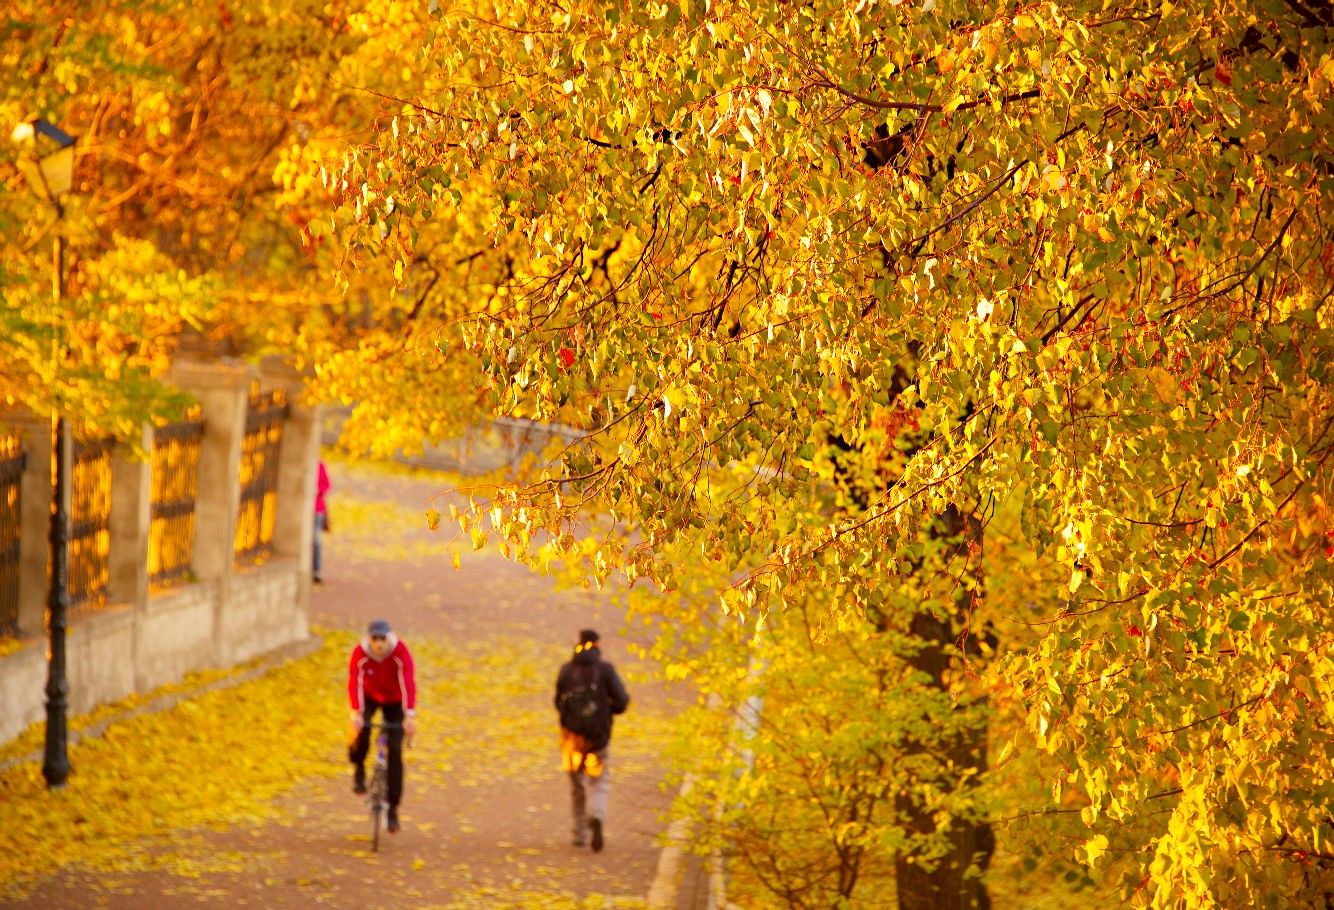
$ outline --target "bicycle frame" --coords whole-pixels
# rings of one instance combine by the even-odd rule
[[[388,807],[387,800],[387,781],[389,738],[390,731],[403,729],[402,723],[371,723],[371,735],[375,735],[376,749],[371,779],[367,789],[367,799],[371,817],[371,831],[372,851],[378,851],[379,835],[384,814]]]

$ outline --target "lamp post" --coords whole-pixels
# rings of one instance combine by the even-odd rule
[[[43,774],[51,790],[63,787],[71,771],[68,756],[67,712],[69,687],[66,670],[66,636],[69,601],[68,580],[68,561],[73,440],[67,422],[57,405],[55,420],[55,469],[54,492],[55,507],[50,526],[50,542],[52,565],[48,603],[50,640],[46,694],[46,729]],[[58,223],[53,234],[52,283],[53,304],[58,312],[64,293],[64,245],[60,225],[63,215],[60,197],[71,187],[74,138],[45,120],[38,119],[19,124],[11,138],[29,147],[31,152],[18,159],[18,166],[36,193],[52,205]]]

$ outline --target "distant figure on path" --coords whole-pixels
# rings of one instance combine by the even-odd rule
[[[312,569],[314,583],[322,583],[321,571],[322,567],[321,534],[330,531],[327,507],[326,495],[332,485],[324,462],[320,460],[318,464],[316,493],[314,503],[314,514]]]
[[[404,778],[402,752],[404,736],[411,738],[416,732],[416,686],[413,660],[407,646],[392,632],[388,620],[378,619],[369,624],[367,637],[352,650],[348,672],[348,691],[352,723],[358,732],[349,750],[349,760],[354,766],[354,793],[365,794],[365,762],[370,746],[371,722],[377,710],[382,712],[383,723],[402,725],[388,731],[389,752],[387,773],[388,833],[399,831],[398,807],[402,794]]]
[[[629,703],[629,696],[613,665],[601,659],[598,633],[590,628],[581,631],[572,659],[561,666],[556,683],[555,705],[560,715],[562,767],[571,777],[574,845],[582,847],[587,843],[585,835],[591,833],[591,847],[595,853],[603,849],[610,781],[608,765],[613,716],[625,713]]]

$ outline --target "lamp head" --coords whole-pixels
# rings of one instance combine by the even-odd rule
[[[36,118],[17,124],[11,134],[11,140],[29,149],[29,153],[19,158],[18,165],[20,170],[36,192],[45,199],[54,200],[68,191],[72,185],[73,153],[75,138],[44,119]]]

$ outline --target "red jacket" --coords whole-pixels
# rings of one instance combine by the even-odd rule
[[[388,639],[391,649],[383,660],[378,660],[372,655],[368,641],[363,641],[354,648],[351,655],[348,674],[348,694],[351,708],[364,711],[366,697],[382,704],[402,703],[407,712],[415,712],[416,687],[413,661],[407,646],[390,632]]]

